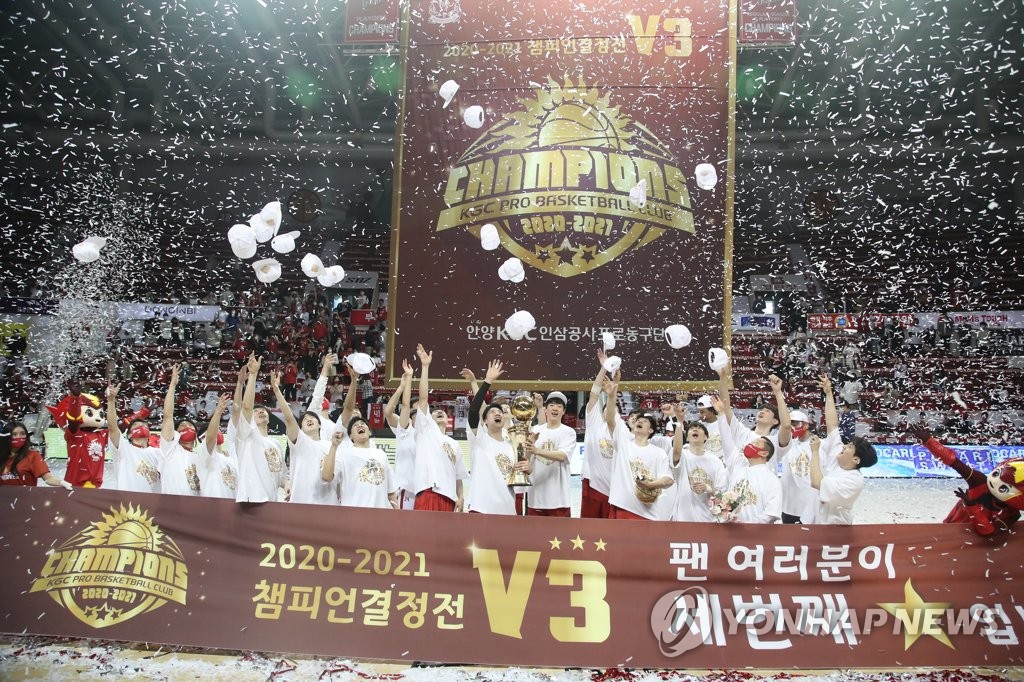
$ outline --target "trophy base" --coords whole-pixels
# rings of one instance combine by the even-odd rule
[[[516,472],[515,474],[506,480],[508,486],[532,486],[532,483],[525,472]]]

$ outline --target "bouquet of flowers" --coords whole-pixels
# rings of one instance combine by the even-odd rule
[[[727,490],[713,490],[710,494],[708,502],[712,516],[717,523],[725,523],[734,522],[738,516],[737,510],[743,505],[744,501],[742,493],[733,489]]]

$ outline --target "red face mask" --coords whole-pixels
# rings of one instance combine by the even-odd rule
[[[18,450],[24,446],[25,446],[29,439],[25,436],[12,436],[11,441],[11,446],[12,450]]]
[[[763,457],[762,451],[755,445],[751,443],[745,446],[743,450],[743,454],[747,459],[751,459]]]
[[[146,426],[140,425],[132,428],[129,435],[132,440],[139,439],[144,439],[148,440],[151,434],[150,429]]]
[[[801,439],[807,434],[808,430],[808,426],[805,424],[798,425],[794,425],[792,428],[792,433],[796,438]]]
[[[179,431],[179,443],[184,444],[190,444],[195,442],[197,438],[197,433],[195,429],[187,428]]]

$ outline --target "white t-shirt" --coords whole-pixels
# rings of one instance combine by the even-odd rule
[[[160,444],[161,458],[159,466],[161,493],[194,496],[199,495],[200,487],[200,482],[198,474],[198,452],[186,450],[179,444],[180,434],[175,432],[171,441],[164,440],[161,436]]]
[[[677,495],[677,486],[673,475],[672,485],[662,490],[656,501],[652,505],[657,520],[666,521],[671,521],[675,510]],[[670,473],[672,468],[672,454],[673,446],[672,437],[667,435],[655,435],[650,437],[649,443],[665,451],[668,458]]]
[[[705,451],[709,454],[714,455],[724,462],[723,447],[721,433],[721,426],[725,423],[725,419],[722,415],[714,422],[699,421],[708,430],[708,439],[705,445]]]
[[[739,418],[734,414],[732,419],[729,425],[732,442],[737,452],[741,452],[744,447],[757,438],[761,436],[741,422]],[[778,437],[778,430],[775,430],[767,437],[772,443],[776,450],[777,455],[779,448]],[[724,452],[726,446],[723,440],[723,460],[727,467],[729,466],[728,458],[728,454]],[[722,417],[719,419],[723,420],[726,418]]]
[[[533,486],[529,489],[529,507],[546,510],[570,507],[571,456],[576,447],[576,431],[563,423],[551,429],[546,423],[532,427],[531,432],[538,434],[535,443],[536,449],[561,451],[566,457],[564,461],[558,462],[536,454],[532,459],[533,473],[529,476]]]
[[[781,483],[769,463],[752,465],[738,466],[731,470],[730,489],[741,493],[746,501],[737,509],[737,521],[744,523],[776,523],[781,517]]]
[[[392,509],[388,495],[397,492],[398,487],[385,453],[374,447],[356,447],[351,440],[346,440],[337,448],[335,463],[335,478],[340,487],[340,502],[342,506]]]
[[[408,488],[412,493],[417,493],[430,489],[454,502],[458,499],[456,481],[468,478],[460,447],[456,441],[442,432],[436,422],[426,413],[420,411],[415,423],[415,448],[413,477]]]
[[[588,480],[591,488],[608,496],[610,489],[612,462],[614,451],[614,442],[609,432],[599,402],[594,407],[586,412],[585,419],[585,456],[582,477]]]
[[[411,423],[407,427],[403,428],[399,425],[392,428],[396,438],[395,471],[396,482],[400,490],[404,490],[409,493],[408,497],[414,498],[415,492],[415,478],[419,445],[417,435],[416,426]],[[430,417],[421,412],[416,421],[426,420]]]
[[[308,504],[325,504],[338,505],[337,487],[332,483],[324,481],[322,475],[323,460],[330,448],[330,441],[314,440],[300,430],[297,435],[295,442],[290,443],[291,458],[290,463],[290,502]]]
[[[256,502],[277,501],[278,490],[284,474],[284,457],[281,447],[272,439],[261,434],[252,418],[246,420],[239,414],[234,448],[238,459],[238,480],[236,495],[236,502]]]
[[[160,491],[160,477],[159,468],[161,457],[161,449],[149,446],[139,448],[132,444],[128,438],[122,435],[119,440],[113,459],[115,482],[114,489],[125,491],[155,493]]]
[[[820,501],[814,523],[823,524],[849,525],[853,523],[853,507],[864,487],[864,476],[858,469],[846,470],[839,466],[836,457],[843,447],[838,428],[834,429],[821,444],[820,455],[823,477],[818,492]]]
[[[728,486],[728,472],[718,455],[706,452],[700,455],[693,454],[685,445],[679,458],[679,464],[674,467],[677,483],[676,503],[672,520],[691,522],[714,522],[708,503],[711,490],[725,490]],[[707,492],[699,494],[692,491],[692,486],[702,482],[707,488]]]
[[[515,453],[510,442],[493,438],[487,431],[485,426],[478,427],[479,433],[474,433],[472,429],[467,429],[467,437],[470,445],[471,461],[470,490],[466,510],[490,514],[515,515],[515,500],[512,492],[506,483],[507,477],[511,472],[516,460]]]
[[[803,524],[813,524],[819,502],[818,493],[810,484],[810,439],[803,441],[793,438],[782,452],[780,459],[782,469],[781,484],[783,499],[782,511],[787,514],[798,517]]]
[[[205,441],[199,446],[200,454],[200,465],[199,472],[201,484],[201,493],[203,497],[235,499],[236,495],[238,475],[238,465],[237,458],[232,452],[221,452],[214,441],[212,452],[207,449],[207,445]],[[229,426],[229,435],[231,430]]]
[[[617,418],[613,435],[615,446],[615,454],[613,459],[609,503],[614,506],[651,520],[660,520],[654,504],[645,504],[636,497],[636,487],[635,480],[639,475],[650,480],[672,475],[667,454],[662,448],[651,444],[640,446],[636,443],[626,424]]]

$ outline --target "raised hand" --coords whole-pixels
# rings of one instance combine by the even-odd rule
[[[215,414],[220,414],[224,412],[230,399],[230,395],[226,394],[219,395],[217,404],[215,410]]]
[[[778,376],[774,374],[770,374],[768,378],[771,386],[774,392],[778,393],[782,392],[783,384],[782,380]]]
[[[913,436],[923,444],[933,436],[930,431],[924,424],[913,424],[907,427],[908,429]]]
[[[322,364],[321,373],[326,374],[332,365],[336,364],[337,360],[337,355],[332,352],[328,352],[324,357]]]
[[[832,385],[830,380],[828,376],[822,373],[819,377],[819,386],[824,393],[831,395],[832,393]]]
[[[176,386],[179,380],[180,365],[174,364],[172,368],[170,380],[170,386]]]
[[[597,349],[597,358],[600,365],[603,366],[607,359],[607,352],[602,348]]]
[[[672,411],[675,417],[679,419],[680,423],[681,424],[685,423],[686,413],[684,404],[680,402],[672,405]]]
[[[116,398],[119,392],[120,388],[120,384],[115,384],[111,382],[107,386],[105,394],[107,398],[111,400]]]
[[[425,350],[422,344],[417,344],[416,353],[419,360],[422,366],[426,367],[431,363],[432,359],[432,351],[428,352]]]
[[[333,446],[337,446],[341,444],[344,438],[344,432],[340,430],[336,430],[332,435],[331,441]]]
[[[810,446],[812,453],[817,454],[819,453],[821,442],[819,438],[815,435],[812,435],[810,439]]]
[[[262,357],[255,356],[255,352],[252,352],[249,357],[247,363],[247,369],[249,374],[253,375],[258,374],[261,367],[262,361]]]
[[[499,360],[493,360],[489,362],[487,371],[485,375],[485,383],[493,384],[503,373],[503,363]]]
[[[711,398],[712,405],[716,412],[716,413],[721,414],[724,410],[724,404],[721,399],[718,395],[712,395]]]
[[[463,368],[459,373],[462,378],[468,382],[472,383],[476,381],[476,377],[473,371],[467,368]]]
[[[276,392],[280,390],[281,372],[279,371],[275,371],[270,373],[270,381],[272,389]]]
[[[410,378],[413,376],[414,370],[412,365],[407,360],[403,358],[402,362],[403,372],[403,377]]]

